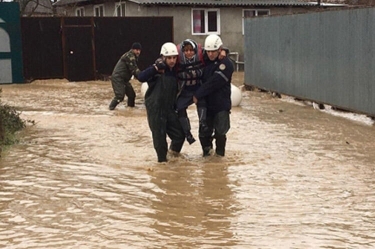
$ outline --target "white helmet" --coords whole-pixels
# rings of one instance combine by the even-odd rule
[[[207,37],[205,40],[204,49],[207,51],[214,51],[219,49],[223,44],[221,39],[218,35],[214,34],[212,34],[208,36]]]
[[[178,55],[178,51],[176,46],[175,44],[171,42],[166,42],[168,43],[164,43],[161,48],[160,54],[164,56],[174,56]]]

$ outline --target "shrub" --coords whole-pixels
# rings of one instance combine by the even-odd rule
[[[26,121],[20,118],[20,112],[19,112],[13,107],[2,103],[1,100],[1,94],[2,90],[0,87],[0,151],[1,153],[1,148],[11,145],[17,142],[18,142],[16,138],[16,132],[21,130],[26,127]]]

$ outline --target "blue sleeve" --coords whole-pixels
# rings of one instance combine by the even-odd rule
[[[225,58],[221,60],[219,66],[207,80],[205,80],[198,90],[194,93],[195,97],[199,99],[204,97],[216,91],[220,90],[224,86],[231,83],[231,78],[234,70],[233,65],[227,57],[225,57]]]
[[[147,68],[139,73],[137,78],[141,83],[149,81],[158,73],[157,71],[153,65],[152,65]]]

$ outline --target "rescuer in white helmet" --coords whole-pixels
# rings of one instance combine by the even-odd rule
[[[205,66],[202,78],[202,84],[199,89],[195,92],[193,99],[195,104],[204,98],[207,108],[206,127],[199,126],[199,137],[203,152],[203,156],[207,156],[210,155],[213,148],[213,139],[215,139],[215,154],[218,156],[225,156],[226,141],[227,139],[226,135],[230,128],[231,93],[231,80],[234,68],[232,63],[228,57],[220,58],[219,56],[223,48],[223,43],[221,39],[218,35],[210,35],[206,37],[204,45],[205,55]]]
[[[158,162],[166,162],[167,160],[168,149],[167,136],[172,140],[169,149],[172,154],[176,155],[181,151],[185,138],[185,136],[175,110],[175,105],[176,97],[178,92],[177,75],[175,67],[177,62],[178,53],[176,45],[170,42],[168,42],[162,45],[160,53],[161,57],[156,60],[154,64],[150,66],[146,69],[139,73],[138,78],[139,82],[148,82],[148,88],[145,95],[145,103],[147,114],[148,123],[152,134],[154,148],[157,154]]]

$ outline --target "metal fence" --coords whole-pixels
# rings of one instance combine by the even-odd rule
[[[121,55],[129,50],[133,42],[140,42],[142,46],[142,53],[139,59],[139,68],[143,69],[154,62],[159,55],[161,45],[165,42],[173,40],[173,18],[169,17],[27,17],[21,17],[22,47],[25,79],[29,81],[34,79],[51,78],[65,78],[71,81],[81,81],[98,79],[103,75],[107,76],[111,74],[114,67]]]
[[[365,8],[312,13],[297,15],[260,17],[245,20],[245,84],[280,93],[334,106],[339,108],[375,116],[375,52],[375,8]]]

